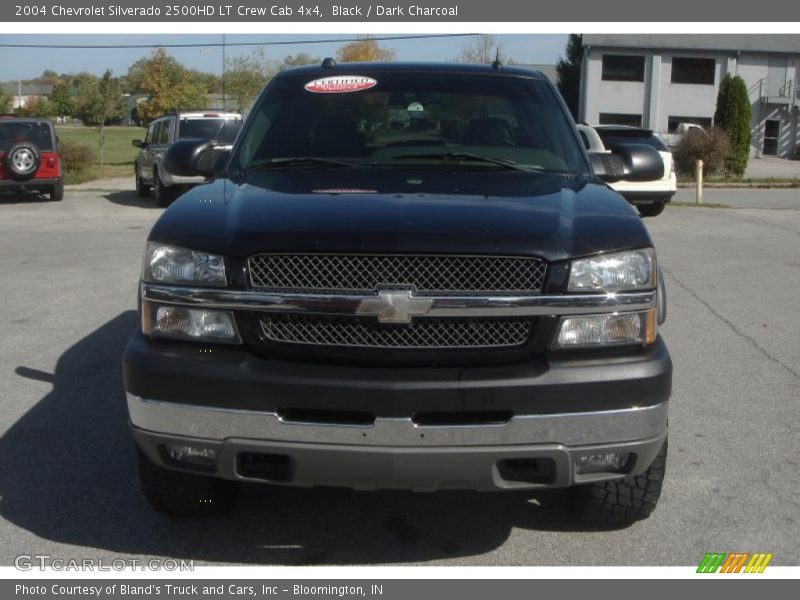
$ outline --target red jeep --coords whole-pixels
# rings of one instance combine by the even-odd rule
[[[42,193],[49,193],[51,200],[62,201],[64,192],[61,164],[57,146],[57,139],[52,125],[48,120],[29,118],[1,117],[0,122],[0,192],[9,190],[14,192],[35,191]]]

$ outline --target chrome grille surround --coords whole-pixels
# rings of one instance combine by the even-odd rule
[[[409,349],[419,350],[512,348],[524,345],[530,336],[533,320],[525,318],[481,319],[418,319],[407,325],[379,325],[373,319],[357,317],[324,317],[312,315],[273,315],[263,314],[258,318],[262,336],[269,342],[333,347]]]
[[[271,254],[259,254],[248,258],[249,281],[252,288],[261,291],[313,293],[372,293],[380,289],[411,289],[421,296],[475,295],[480,296],[503,295],[535,295],[541,292],[545,280],[546,262],[536,257],[448,255]]]

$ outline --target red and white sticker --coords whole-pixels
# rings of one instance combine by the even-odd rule
[[[354,75],[350,76],[332,76],[314,80],[305,84],[305,89],[310,92],[327,94],[348,93],[366,90],[371,88],[377,85],[377,81],[369,77],[363,76]]]

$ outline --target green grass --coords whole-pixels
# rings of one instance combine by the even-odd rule
[[[69,184],[80,183],[93,180],[129,176],[133,176],[133,163],[139,149],[131,145],[131,139],[143,139],[147,130],[137,127],[122,127],[114,126],[105,128],[104,166],[97,164],[82,174],[68,174],[64,181]],[[56,126],[56,132],[60,141],[88,145],[94,153],[97,161],[99,161],[99,132],[97,128],[66,126]]]
[[[697,208],[730,208],[730,206],[724,204],[718,203],[712,203],[704,202],[700,204],[694,202],[672,201],[666,205],[669,207]]]
[[[778,178],[774,177],[762,178],[729,178],[713,176],[704,179],[703,183],[704,187],[712,188],[717,187],[764,188],[795,188],[800,187],[800,178]],[[691,188],[695,187],[696,183],[691,177],[683,176],[678,177],[678,187],[683,188]]]

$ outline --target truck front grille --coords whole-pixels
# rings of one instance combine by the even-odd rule
[[[382,288],[414,289],[418,295],[527,295],[541,293],[547,264],[541,258],[533,257],[424,255],[348,255],[326,254],[262,254],[249,257],[248,263],[249,277],[252,288],[263,291],[309,293],[371,293]]]
[[[374,319],[362,317],[342,317],[302,316],[261,316],[259,320],[261,332],[264,339],[271,342],[332,347],[379,348],[423,350],[514,348],[526,344],[531,332],[533,320],[518,318],[492,319],[444,319],[422,318],[403,325],[390,325],[380,324]]]

